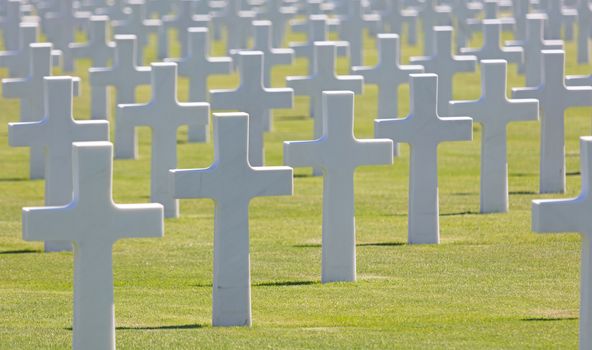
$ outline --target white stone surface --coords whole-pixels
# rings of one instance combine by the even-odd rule
[[[77,12],[73,4],[74,0],[60,0],[57,12],[48,13],[45,17],[45,31],[48,39],[58,49],[62,51],[63,69],[66,72],[72,72],[74,69],[74,60],[69,45],[75,41],[74,35],[77,28],[83,23],[88,21],[90,14]]]
[[[187,56],[177,59],[167,59],[166,61],[177,62],[179,75],[189,79],[189,101],[194,102],[203,102],[208,100],[208,90],[207,85],[209,76],[217,74],[231,74],[233,67],[231,57],[209,57],[210,52],[209,31],[207,28],[188,28]],[[188,138],[190,142],[207,142],[209,137],[209,126],[199,128],[189,125]]]
[[[451,99],[452,101],[453,83],[454,74],[461,72],[472,72],[476,69],[477,58],[473,56],[454,56],[452,50],[452,35],[453,31],[452,27],[445,26],[443,27],[434,27],[435,49],[432,56],[418,57],[412,57],[410,61],[413,63],[423,65],[427,73],[434,73],[438,75],[438,114],[445,117],[448,113],[448,104]]]
[[[9,144],[14,147],[25,147],[32,146],[45,148],[46,155],[45,162],[45,205],[50,206],[58,206],[67,205],[72,199],[72,169],[71,148],[73,142],[82,141],[104,141],[109,139],[109,125],[107,121],[75,121],[72,114],[73,105],[72,101],[74,85],[73,78],[69,77],[45,77],[45,89],[44,116],[42,120],[38,121],[15,123],[9,123],[8,132]],[[45,251],[61,251],[70,249],[70,243],[66,241],[45,241]]]
[[[424,69],[421,65],[400,65],[400,47],[399,36],[396,34],[379,34],[377,39],[378,51],[378,64],[373,67],[353,67],[353,72],[364,77],[365,84],[374,84],[378,86],[378,112],[377,119],[386,119],[399,117],[398,102],[398,90],[400,85],[409,83],[409,74],[423,73]],[[396,144],[393,149],[395,157],[398,154],[398,147]]]
[[[592,263],[592,234],[590,221],[592,206],[590,193],[592,182],[592,137],[582,137],[580,141],[581,149],[581,179],[582,183],[580,195],[576,198],[570,199],[560,199],[538,200],[533,201],[532,210],[532,230],[541,233],[564,232],[577,232],[581,234],[582,240],[580,298],[579,339],[579,349],[584,350],[592,348],[592,310]]]
[[[578,13],[575,9],[571,9],[564,7],[562,1],[552,0],[548,0],[543,3],[546,5],[545,11],[548,17],[548,21],[545,30],[545,37],[552,40],[558,40],[562,39],[562,31],[565,31],[566,39],[571,40],[567,32],[573,29],[568,28],[571,26],[572,28]]]
[[[454,0],[451,5],[452,13],[454,14],[453,19],[456,31],[455,39],[457,50],[466,46],[472,35],[472,30],[469,23],[477,21],[475,17],[479,15],[483,8],[483,3],[476,1]]]
[[[180,0],[178,4],[175,15],[168,15],[162,18],[162,25],[159,30],[158,58],[163,59],[169,57],[169,33],[171,29],[175,29],[177,34],[177,40],[181,48],[181,56],[185,56],[187,53],[187,48],[186,44],[188,40],[187,30],[190,28],[208,28],[210,21],[210,16],[206,15],[198,15],[194,14],[195,0]]]
[[[243,49],[247,48],[248,39],[251,37],[251,22],[256,19],[256,13],[253,11],[242,11],[239,0],[229,0],[226,5],[224,12],[217,17],[222,20],[227,32],[226,42],[227,44],[227,51],[229,52],[236,49]]]
[[[401,0],[391,0],[385,2],[385,9],[380,12],[383,33],[387,33],[403,35],[403,24],[406,24],[408,29],[407,34],[407,43],[410,45],[415,45],[417,39],[416,34],[416,30],[418,19],[418,14],[416,9],[402,9]]]
[[[30,44],[37,42],[38,35],[39,31],[37,23],[21,23],[19,27],[18,38],[18,48],[14,50],[0,52],[0,67],[3,67],[7,69],[10,77],[15,78],[24,78],[29,72],[29,68]]]
[[[270,21],[254,21],[252,22],[254,29],[254,39],[253,50],[263,52],[264,56],[264,87],[272,87],[272,74],[274,66],[283,65],[291,65],[294,57],[294,50],[290,48],[274,48],[272,45],[273,34],[275,29]]]
[[[526,22],[526,39],[519,41],[512,41],[505,43],[509,46],[521,46],[524,50],[524,60],[525,64],[520,66],[519,72],[525,74],[526,86],[531,87],[537,86],[541,83],[543,74],[543,59],[542,50],[559,50],[563,49],[563,42],[559,40],[543,40],[544,30],[544,24],[547,18],[545,14],[528,14]]]
[[[399,119],[375,120],[375,136],[381,138],[386,138],[410,144],[409,204],[409,230],[408,235],[410,244],[438,244],[440,239],[439,218],[438,179],[438,159],[437,150],[440,143],[450,141],[467,141],[472,139],[472,120],[467,117],[458,117],[440,118],[438,111],[438,76],[434,74],[412,74],[411,79],[411,114],[405,118]]]
[[[126,129],[142,126],[147,126],[152,129],[151,169],[151,202],[163,204],[166,218],[179,217],[178,201],[174,198],[171,185],[172,181],[169,170],[177,168],[177,136],[179,127],[186,125],[200,125],[202,130],[208,124],[209,114],[209,104],[204,102],[179,103],[177,99],[177,65],[173,63],[155,63],[151,64],[152,72],[152,98],[147,104],[122,104],[118,106],[118,117]],[[137,155],[137,147],[134,147],[134,159]]]
[[[253,167],[248,159],[249,116],[243,113],[233,114],[214,114],[213,121],[214,126],[215,160],[212,166],[206,169],[180,170],[173,170],[175,198],[212,198],[215,202],[213,302],[213,326],[251,326],[250,269],[249,242],[249,223],[248,212],[251,199],[262,196],[292,195],[293,171],[288,167]]]
[[[89,26],[89,41],[86,43],[71,43],[69,46],[73,59],[82,58],[88,58],[91,62],[91,67],[99,67],[103,68],[108,66],[114,60],[115,47],[115,43],[110,40],[109,19],[107,16],[91,16]],[[107,101],[107,86],[103,87],[95,87],[91,89],[91,101]],[[106,118],[109,114],[107,110],[107,103],[98,103],[92,105],[97,108],[104,107],[104,109],[98,110],[94,110],[91,114],[92,118],[101,119]]]
[[[41,120],[44,114],[44,104],[45,88],[44,77],[52,75],[52,44],[44,43],[35,43],[30,45],[29,52],[26,63],[29,67],[27,76],[22,78],[11,78],[2,80],[2,87],[3,97],[8,98],[18,98],[20,101],[20,122],[28,122]],[[44,178],[44,150],[42,146],[32,144],[30,147],[30,155],[29,159],[30,167],[30,179],[40,179]],[[79,88],[79,79],[75,78],[74,94],[78,96]]]
[[[307,41],[303,43],[291,43],[290,46],[294,51],[296,57],[304,57],[308,59],[309,74],[313,74],[314,68],[315,46],[315,42],[324,42],[328,40],[328,17],[325,15],[314,15],[309,17],[307,24],[308,28],[307,35]],[[333,41],[337,48],[337,55],[341,57],[344,56],[348,56],[350,51],[349,43],[342,41]]]
[[[89,78],[91,89],[102,89],[109,86],[115,87],[116,92],[116,104],[129,104],[135,102],[135,94],[137,86],[150,84],[151,78],[150,67],[138,67],[135,63],[137,55],[136,38],[132,35],[115,35],[116,48],[114,61],[112,67],[106,68],[93,68],[89,69]],[[127,128],[121,124],[115,115],[115,156],[119,159],[133,159],[135,140],[133,128]],[[93,119],[108,119],[106,115],[100,116],[99,112],[108,110],[108,99],[103,100],[92,101],[92,115]],[[93,95],[94,98],[99,95]]]
[[[136,56],[136,65],[142,65],[144,60],[144,49],[147,45],[150,34],[157,34],[163,23],[158,19],[146,19],[146,5],[144,0],[129,0],[127,6],[131,11],[125,19],[112,22],[114,35],[132,35],[136,36],[139,50]]]
[[[370,31],[373,28],[377,27],[380,19],[378,15],[372,14],[364,14],[362,4],[362,0],[348,0],[348,11],[347,15],[340,19],[339,34],[342,40],[349,42],[350,46],[350,66],[359,66],[363,64],[364,32],[365,29]]]
[[[419,13],[421,20],[424,37],[424,56],[431,56],[437,52],[436,46],[439,45],[437,35],[433,29],[435,26],[450,25],[451,9],[448,5],[438,5],[436,0],[425,0],[422,8]]]
[[[588,0],[579,0],[577,9],[578,19],[578,23],[577,27],[578,31],[577,54],[579,64],[588,64],[590,60],[590,54],[589,41],[592,34],[592,8]]]
[[[507,125],[512,122],[519,121],[538,120],[539,112],[538,100],[534,99],[513,100],[506,97],[507,86],[507,62],[503,60],[484,60],[480,62],[481,70],[481,87],[482,93],[481,98],[475,101],[451,101],[449,110],[451,115],[466,115],[482,125],[481,148],[481,180],[480,205],[482,213],[490,213],[507,212],[509,208],[508,182],[507,145]]]
[[[540,193],[565,193],[565,131],[564,118],[565,110],[571,107],[592,105],[592,86],[584,87],[566,87],[564,74],[565,68],[565,52],[558,50],[544,50],[543,55],[543,81],[539,86],[531,88],[513,88],[513,98],[538,98],[542,112],[541,117],[541,148],[540,171]]]
[[[294,167],[314,167],[323,170],[324,177],[323,198],[322,275],[322,282],[356,281],[356,248],[355,225],[354,174],[357,167],[367,165],[393,164],[393,141],[385,139],[357,139],[354,135],[354,93],[342,91],[334,92],[323,92],[323,135],[318,139],[310,141],[292,141],[284,143],[284,164]]]
[[[290,4],[285,4],[280,1],[267,1],[265,5],[265,11],[263,14],[263,18],[273,23],[272,40],[271,47],[282,48],[287,26],[289,22],[296,14],[297,10],[295,6],[290,6]]]
[[[238,53],[238,67],[240,74],[240,84],[236,90],[210,90],[210,100],[212,109],[235,110],[247,113],[250,119],[249,136],[249,162],[255,166],[264,166],[264,134],[266,127],[266,123],[270,123],[271,110],[282,108],[291,108],[293,104],[294,91],[290,88],[266,88],[263,83],[263,53],[258,51],[244,51]]]
[[[506,60],[509,63],[522,64],[524,61],[524,52],[522,47],[516,46],[511,46],[507,47],[501,46],[501,42],[502,22],[498,20],[483,20],[482,23],[483,43],[481,48],[461,48],[460,52],[463,54],[476,56],[479,60],[498,59]]]
[[[73,168],[65,169],[67,173],[73,173],[73,192],[69,202],[64,206],[53,206],[23,209],[23,239],[32,241],[50,239],[74,242],[74,285],[73,350],[115,349],[115,329],[112,246],[117,240],[125,238],[162,237],[164,230],[162,207],[158,204],[131,204],[121,205],[115,204],[112,198],[112,145],[107,142],[83,142],[72,144],[69,158],[73,158]]]

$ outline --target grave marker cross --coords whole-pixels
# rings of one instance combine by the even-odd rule
[[[158,204],[135,204],[119,205],[114,203],[112,197],[112,145],[108,142],[84,142],[73,144],[69,158],[73,158],[73,167],[65,170],[69,173],[73,173],[73,192],[71,200],[64,206],[53,206],[23,209],[23,239],[28,240],[37,240],[52,239],[74,242],[74,291],[73,350],[99,349],[115,349],[115,327],[112,258],[112,246],[118,240],[124,238],[163,237],[163,225],[162,206]]]
[[[175,198],[212,198],[215,202],[214,247],[213,318],[213,326],[247,326],[251,324],[249,235],[249,221],[248,214],[250,202],[254,197],[288,195],[292,195],[293,171],[288,167],[253,167],[248,160],[249,116],[243,113],[234,114],[214,114],[213,120],[214,126],[215,160],[212,166],[206,169],[180,170],[173,170]]]
[[[452,100],[453,84],[453,77],[458,72],[471,72],[475,70],[477,59],[473,56],[456,56],[452,54],[452,27],[445,27],[434,27],[435,46],[435,50],[432,56],[422,57],[412,57],[411,62],[424,66],[426,72],[430,73],[434,73],[438,75],[438,113],[444,117],[447,113],[449,100]]]
[[[399,36],[396,34],[378,34],[378,52],[379,56],[378,63],[375,67],[353,67],[353,72],[364,77],[365,84],[376,84],[378,87],[378,119],[383,119],[396,118],[399,116],[398,107],[398,89],[400,85],[408,83],[410,74],[419,73],[423,73],[424,69],[423,66],[415,65],[400,65],[400,48]],[[398,154],[398,148],[395,144],[394,151],[394,156]]]
[[[9,123],[8,132],[10,146],[23,147],[31,146],[42,147],[46,149],[45,174],[45,205],[50,206],[59,206],[68,204],[72,199],[72,169],[71,148],[73,142],[82,141],[103,141],[109,139],[109,125],[107,121],[77,121],[73,119],[72,111],[73,107],[72,100],[74,83],[72,77],[45,77],[45,111],[43,119],[39,121],[16,123]],[[61,251],[70,249],[70,243],[62,241],[45,241],[45,251]]]
[[[482,20],[483,44],[481,48],[461,48],[460,52],[463,54],[475,55],[479,60],[496,59],[502,59],[510,63],[522,64],[524,59],[524,53],[522,48],[517,46],[501,47],[501,22],[498,20]]]
[[[240,77],[240,86],[234,90],[212,90],[210,93],[211,109],[232,109],[247,113],[250,119],[249,136],[249,161],[255,166],[264,166],[264,134],[266,123],[270,123],[270,110],[280,108],[292,108],[294,91],[290,88],[266,88],[263,84],[263,53],[258,51],[244,51],[238,53]]]
[[[581,193],[577,198],[567,199],[534,200],[532,206],[532,225],[533,231],[541,233],[562,232],[577,232],[581,234],[582,238],[580,304],[579,333],[579,349],[584,350],[592,347],[592,309],[592,265],[592,224],[590,220],[592,212],[592,198],[590,193],[592,184],[592,137],[582,137],[580,141],[581,153]]]
[[[177,99],[177,67],[175,63],[152,63],[152,100],[146,104],[122,104],[118,106],[118,116],[121,121],[120,125],[133,129],[139,126],[148,126],[152,129],[151,174],[151,202],[160,203],[164,206],[165,217],[179,217],[178,201],[173,197],[169,170],[177,168],[177,136],[178,128],[183,125],[198,125],[202,128],[208,124],[209,114],[209,105],[204,102],[179,103]],[[136,147],[134,147],[134,155],[136,155]]]
[[[411,91],[411,113],[406,118],[398,119],[375,120],[375,131],[376,137],[390,139],[408,143],[410,147],[409,202],[409,243],[414,244],[439,244],[439,213],[437,150],[439,143],[447,141],[472,140],[472,119],[463,117],[440,118],[438,114],[438,76],[434,74],[413,74],[410,81]]]
[[[513,88],[513,98],[538,98],[542,112],[541,127],[540,193],[565,193],[565,127],[564,118],[565,110],[571,107],[592,105],[592,86],[584,87],[566,87],[564,74],[565,68],[565,51],[553,50],[544,50],[543,55],[543,81],[539,86],[530,88]]]
[[[189,101],[194,102],[203,102],[208,100],[208,94],[207,85],[209,76],[217,74],[230,74],[232,71],[232,59],[229,57],[209,57],[210,48],[209,35],[209,30],[206,28],[188,28],[187,46],[188,47],[186,56],[178,59],[167,59],[166,61],[177,62],[179,75],[189,79]],[[189,141],[194,142],[207,142],[209,135],[209,127],[194,128],[190,124],[188,132]]]
[[[89,77],[91,88],[103,88],[107,86],[113,86],[116,90],[116,104],[129,104],[135,102],[135,91],[137,86],[149,84],[151,76],[149,67],[138,67],[135,63],[135,58],[137,55],[136,38],[132,35],[115,35],[116,46],[114,62],[112,67],[108,68],[93,68],[89,69]],[[125,126],[120,124],[119,118],[115,117],[115,156],[119,159],[133,159],[135,140],[133,129],[125,128]],[[93,118],[100,119],[107,119],[107,100],[93,101],[92,113]]]
[[[509,208],[508,201],[507,131],[507,124],[516,121],[538,120],[538,101],[534,99],[513,100],[506,97],[507,81],[507,62],[503,60],[482,60],[481,65],[482,77],[481,83],[482,95],[480,99],[475,101],[451,101],[449,110],[452,115],[466,115],[472,117],[475,122],[479,122],[482,126],[481,149],[481,213],[507,212]]]
[[[357,167],[365,165],[393,164],[392,140],[362,140],[355,138],[353,133],[354,121],[354,92],[323,92],[323,134],[319,139],[311,141],[292,141],[284,143],[285,164],[294,167],[314,166],[324,171],[322,265],[322,282],[356,281],[356,249],[355,226],[354,174]]]

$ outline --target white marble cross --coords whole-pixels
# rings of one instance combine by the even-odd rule
[[[513,13],[513,17],[515,21],[514,32],[514,36],[515,40],[525,40],[526,38],[527,16],[530,10],[530,0],[514,0],[512,9]]]
[[[91,16],[89,26],[89,39],[87,43],[71,43],[69,46],[73,59],[85,57],[91,60],[91,67],[99,67],[104,68],[113,61],[115,50],[115,43],[110,40],[109,22],[109,17],[105,16]],[[91,89],[91,101],[107,101],[107,86],[102,87],[95,87]],[[96,110],[90,115],[94,118],[99,119],[105,119],[108,115],[107,110]],[[107,107],[105,102],[104,104],[92,104],[96,107]]]
[[[495,59],[502,59],[510,63],[522,64],[524,60],[524,52],[522,47],[514,46],[505,47],[501,46],[501,34],[502,28],[501,21],[497,20],[482,20],[483,43],[481,48],[461,48],[460,52],[463,54],[474,55],[480,60]]]
[[[109,18],[106,16],[91,16],[89,24],[89,39],[87,43],[71,43],[69,47],[73,58],[88,58],[91,62],[91,67],[106,67],[113,58],[116,44],[109,40]]]
[[[327,29],[328,17],[325,15],[311,15],[307,22],[308,29],[307,33],[307,42],[301,43],[290,43],[290,46],[294,51],[296,57],[305,57],[308,61],[308,66],[309,74],[313,75],[314,68],[315,46],[315,42],[327,41],[328,37]],[[337,55],[341,57],[349,55],[349,43],[342,41],[333,41],[337,48]]]
[[[10,51],[14,51],[19,49],[19,28],[22,21],[22,14],[21,10],[22,0],[9,0],[5,1],[6,13],[2,20],[2,32],[3,42],[5,50]]]
[[[324,170],[322,255],[322,282],[356,281],[356,258],[354,176],[357,167],[367,165],[393,164],[393,141],[385,139],[357,139],[354,135],[354,93],[346,91],[323,92],[323,135],[318,139],[311,141],[292,141],[284,143],[284,164],[293,167],[313,167]]]
[[[166,61],[177,62],[179,75],[189,79],[189,101],[194,102],[203,102],[208,100],[208,94],[207,83],[210,75],[221,74],[231,74],[233,67],[231,57],[209,57],[210,48],[209,35],[209,30],[206,28],[188,28],[187,55],[178,59],[167,59]],[[190,142],[207,142],[209,135],[209,127],[194,128],[190,124],[188,132],[188,138]]]
[[[144,49],[148,43],[148,36],[153,33],[157,34],[162,24],[162,22],[158,19],[146,19],[146,6],[144,0],[129,0],[127,4],[131,12],[124,20],[112,22],[113,26],[113,30],[116,35],[136,35],[139,50],[136,56],[136,65],[142,65],[144,60]]]
[[[74,60],[69,45],[75,41],[74,33],[79,24],[87,21],[91,14],[76,12],[75,8],[73,5],[73,0],[62,0],[59,4],[58,12],[47,14],[45,20],[47,38],[52,42],[54,46],[62,52],[63,67],[64,71],[69,72],[74,71]]]
[[[265,12],[262,17],[272,22],[274,30],[271,32],[272,37],[271,46],[279,48],[283,47],[283,42],[285,35],[287,25],[290,19],[296,15],[296,6],[286,6],[280,1],[267,1],[265,7]]]
[[[590,2],[587,0],[579,0],[578,3],[577,14],[578,12],[578,24],[577,26],[578,30],[577,55],[579,64],[588,64],[590,59],[590,54],[589,41],[592,34],[592,8]]]
[[[291,65],[294,57],[294,50],[289,48],[273,48],[272,43],[273,33],[275,29],[270,21],[253,21],[254,33],[254,42],[252,50],[264,52],[264,86],[268,87],[272,87],[272,74],[273,68],[277,65]]]
[[[472,72],[476,69],[477,58],[473,56],[456,56],[452,54],[452,27],[444,26],[446,27],[434,27],[435,50],[432,56],[422,57],[412,57],[411,62],[417,64],[423,65],[426,72],[438,74],[438,113],[443,116],[447,116],[448,104],[452,99],[453,85],[453,78],[456,73],[461,72]]]
[[[89,68],[89,79],[91,88],[102,89],[109,86],[113,86],[116,90],[116,104],[127,104],[135,102],[135,93],[137,86],[150,84],[150,67],[138,67],[135,63],[137,55],[136,37],[132,35],[115,35],[115,41],[116,45],[114,61],[112,67],[106,68]],[[115,118],[115,157],[121,159],[130,159],[134,157],[134,151],[135,139],[133,129],[125,128],[120,124],[116,115]],[[107,119],[108,100],[104,100],[92,101],[92,115],[93,119]],[[101,116],[100,112],[106,113]]]
[[[438,181],[438,159],[437,151],[439,143],[449,141],[467,141],[472,140],[472,119],[465,117],[454,117],[440,118],[438,111],[438,76],[434,74],[412,74],[411,79],[411,110],[410,115],[402,119],[375,120],[375,135],[379,138],[386,138],[410,144],[409,204],[408,228],[409,244],[438,244],[440,239],[439,216]]]
[[[178,5],[175,15],[168,15],[162,18],[162,25],[159,31],[159,41],[158,48],[159,58],[162,59],[169,57],[169,43],[168,41],[170,29],[175,29],[177,34],[177,39],[181,49],[181,56],[185,56],[187,53],[187,46],[186,46],[188,34],[187,30],[190,28],[195,28],[199,27],[206,28],[209,26],[210,16],[206,15],[198,15],[194,14],[195,0],[181,0]]]
[[[518,41],[510,41],[506,43],[509,46],[521,46],[524,50],[524,64],[519,66],[519,72],[525,74],[525,84],[529,87],[534,87],[540,84],[543,76],[542,63],[543,57],[542,50],[559,50],[563,49],[563,42],[559,40],[543,40],[544,30],[544,24],[548,17],[543,14],[528,14],[526,22],[526,36],[524,40]]]
[[[73,158],[73,165],[68,169],[64,169],[73,179],[73,192],[69,201],[63,206],[53,206],[23,209],[23,238],[28,241],[52,239],[74,242],[74,284],[73,337],[72,341],[74,350],[115,349],[115,329],[112,245],[118,240],[124,238],[163,237],[164,225],[161,204],[133,204],[117,205],[112,198],[112,145],[108,142],[80,142],[70,147],[68,158]]]
[[[483,4],[481,2],[460,0],[454,0],[451,5],[456,31],[455,40],[457,49],[465,47],[472,36],[472,31],[470,25],[476,21],[475,17],[480,14],[483,8]]]
[[[545,3],[547,7],[546,7],[545,11],[548,17],[548,21],[545,30],[545,37],[549,39],[556,40],[562,39],[562,30],[565,29],[567,38],[569,29],[572,25],[579,13],[574,9],[565,8],[563,5],[563,1],[557,0],[547,0]]]
[[[240,2],[237,0],[229,0],[226,5],[224,13],[219,15],[219,18],[223,21],[227,31],[227,51],[229,52],[235,49],[244,49],[247,47],[247,43],[251,33],[251,23],[256,17],[256,13],[252,11],[241,11],[240,6]]]
[[[37,42],[38,34],[39,31],[37,23],[21,23],[19,27],[18,40],[19,45],[17,49],[9,51],[0,52],[0,67],[5,67],[8,71],[10,77],[15,78],[23,78],[29,73],[29,62],[30,50],[29,45],[33,43]]]
[[[406,23],[408,28],[407,43],[413,46],[416,42],[416,29],[418,18],[417,10],[412,8],[408,9],[401,9],[401,0],[390,0],[385,3],[386,8],[380,13],[382,25],[383,33],[391,33],[403,35],[403,24]]]
[[[172,170],[175,198],[212,198],[215,202],[214,243],[213,326],[247,326],[251,324],[249,233],[249,221],[248,214],[250,201],[255,197],[266,196],[291,195],[293,190],[293,170],[288,167],[253,167],[248,159],[249,116],[243,113],[233,114],[214,114],[213,121],[214,126],[215,160],[212,166],[206,169]]]
[[[45,77],[45,106],[43,119],[38,121],[15,123],[10,123],[8,128],[9,144],[14,147],[25,147],[32,146],[45,148],[46,152],[45,165],[45,205],[50,206],[67,205],[72,199],[72,169],[71,148],[73,142],[82,141],[104,141],[109,139],[109,125],[107,121],[75,121],[72,114],[73,105],[72,100],[74,84],[73,77]],[[69,242],[59,241],[45,241],[45,251],[55,251],[70,250]]]
[[[513,88],[513,98],[538,98],[542,110],[541,127],[540,193],[565,193],[565,123],[564,118],[565,110],[571,107],[582,106],[592,106],[592,86],[584,87],[566,87],[564,74],[565,68],[565,52],[558,50],[544,50],[543,55],[543,81],[539,86],[528,88]]]
[[[480,203],[482,213],[492,213],[505,212],[509,211],[508,184],[507,146],[507,125],[512,122],[519,121],[537,120],[539,115],[539,105],[536,99],[513,100],[506,97],[507,86],[507,62],[503,60],[484,60],[480,62],[481,70],[481,86],[482,94],[481,98],[475,101],[451,101],[449,112],[453,115],[464,115],[469,116],[482,125],[481,150],[481,180]]]
[[[298,77],[287,77],[287,86],[293,88],[296,95],[310,96],[310,105],[311,117],[315,118],[314,137],[317,138],[322,135],[322,120],[320,119],[322,108],[321,98],[323,91],[330,91],[343,90],[352,91],[357,94],[363,93],[364,78],[359,75],[338,76],[336,73],[336,66],[337,46],[332,42],[314,42],[315,49],[312,68],[314,70],[310,76]]]
[[[199,125],[202,129],[208,124],[209,114],[209,104],[204,102],[179,103],[177,99],[177,65],[173,63],[152,63],[152,99],[146,104],[118,104],[118,117],[120,121],[120,125],[124,125],[126,129],[142,126],[149,126],[152,132],[151,169],[151,202],[160,203],[164,206],[165,218],[179,217],[178,201],[173,197],[169,170],[177,168],[177,140],[178,128],[183,125]],[[134,159],[137,153],[134,146]]]
[[[263,83],[263,53],[258,51],[244,51],[238,53],[238,67],[240,74],[240,86],[234,90],[210,90],[211,109],[221,109],[236,110],[247,113],[250,117],[249,138],[249,161],[255,166],[264,166],[264,132],[266,128],[266,123],[270,123],[271,109],[292,108],[294,92],[291,88],[266,88]]]
[[[424,70],[423,66],[415,65],[400,65],[400,47],[399,36],[396,34],[379,34],[377,42],[378,48],[378,64],[374,67],[353,67],[353,72],[364,77],[365,84],[376,84],[378,87],[378,112],[377,119],[383,119],[396,118],[399,116],[398,105],[398,89],[400,85],[408,83],[410,74],[418,73],[422,73]],[[396,157],[398,148],[396,144],[393,149]]]
[[[363,55],[364,47],[363,43],[364,33],[364,29],[369,29],[378,25],[380,19],[379,16],[374,14],[368,15],[364,14],[361,0],[348,0],[348,14],[340,19],[339,34],[342,40],[349,42],[350,46],[350,66],[358,66],[363,64]]]
[[[425,0],[423,7],[420,11],[419,15],[421,19],[424,37],[424,56],[430,56],[436,53],[435,50],[437,50],[436,46],[439,45],[437,34],[433,29],[435,26],[446,25],[450,25],[451,9],[448,5],[437,5],[437,0]]]
[[[41,120],[44,114],[44,102],[45,88],[44,77],[52,75],[52,44],[46,43],[35,43],[30,45],[27,61],[29,74],[23,78],[18,78],[2,79],[3,97],[8,98],[18,98],[20,101],[20,122],[29,122]],[[31,144],[30,147],[30,179],[40,179],[44,178],[44,147]],[[75,78],[74,95],[78,95],[79,89],[79,79]]]
[[[532,206],[532,230],[539,233],[570,232],[576,232],[581,234],[582,240],[580,298],[579,339],[579,349],[584,350],[592,348],[592,300],[592,252],[592,224],[590,220],[592,212],[591,192],[592,180],[592,137],[582,137],[580,141],[581,153],[581,193],[577,198],[567,199],[534,200]]]

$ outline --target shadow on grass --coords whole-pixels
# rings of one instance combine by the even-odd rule
[[[511,195],[537,195],[538,193],[534,191],[512,191],[508,193]]]
[[[278,119],[276,120],[287,121],[298,121],[310,119],[306,116],[278,116],[274,118]]]
[[[580,171],[577,171],[573,172],[568,172],[567,171],[566,176],[580,176],[581,174],[581,172]]]
[[[457,193],[452,193],[452,195],[457,196],[475,196],[480,195],[476,192],[459,192]]]
[[[116,330],[141,330],[139,331],[146,330],[175,330],[194,329],[198,329],[206,327],[206,325],[200,324],[187,324],[185,325],[177,325],[155,326],[122,326],[116,327]],[[67,327],[66,330],[71,331],[74,329],[71,327]]]
[[[314,177],[310,174],[294,174],[293,177],[296,178],[311,178]]]
[[[580,319],[577,317],[534,317],[532,318],[525,318],[521,319],[521,321],[532,322],[544,322],[563,321],[572,321]]]
[[[256,287],[281,287],[300,286],[313,285],[321,283],[318,281],[277,281],[275,282],[264,282],[254,283],[253,286]]]
[[[367,243],[359,243],[355,245],[358,247],[391,247],[402,246],[406,245],[406,243],[400,242],[369,242]],[[293,245],[294,248],[321,248],[322,246],[321,244],[313,243],[309,244],[301,244]]]
[[[533,177],[537,176],[537,174],[525,173],[513,173],[508,175],[511,177]]]
[[[2,251],[0,251],[0,255],[4,255],[23,254],[30,254],[41,253],[41,251],[30,249],[24,249],[20,250]]]
[[[33,180],[26,178],[18,178],[15,177],[11,178],[0,178],[0,182],[20,182],[31,181],[35,181],[37,180]],[[40,179],[39,181],[41,181]]]
[[[448,213],[443,213],[439,215],[444,217],[447,216],[457,216],[476,215],[480,215],[480,213],[476,211],[462,211],[464,212]]]

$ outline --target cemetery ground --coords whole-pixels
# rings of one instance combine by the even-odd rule
[[[326,348],[359,349],[416,348],[576,348],[578,334],[580,236],[531,233],[531,199],[565,197],[538,195],[539,123],[535,122],[510,123],[508,136],[510,208],[509,214],[479,215],[479,177],[480,127],[476,123],[474,141],[442,144],[439,150],[441,245],[407,245],[408,146],[401,145],[402,153],[393,166],[363,167],[356,173],[357,283],[320,284],[322,177],[310,177],[310,169],[295,169],[294,197],[256,198],[250,207],[253,328],[211,328],[211,312],[214,209],[211,200],[182,200],[180,219],[165,220],[165,238],[125,240],[114,245],[114,271],[117,342],[121,348],[164,349],[313,349]],[[28,150],[7,147],[7,122],[18,120],[18,102],[0,99],[0,313],[0,349],[69,348],[71,343],[72,297],[72,253],[42,253],[42,243],[31,243],[21,240],[21,207],[43,205],[43,181],[28,181]],[[140,159],[114,162],[114,197],[118,203],[140,203],[149,201],[150,131],[140,128]],[[282,141],[307,140],[312,137],[312,119],[305,117],[309,108],[305,98],[296,98],[296,109],[275,111],[274,132],[265,135],[267,165],[282,165]],[[579,136],[591,135],[590,109],[569,109],[566,124],[568,197],[579,193]],[[213,144],[187,144],[185,129],[179,130],[179,168],[208,167],[213,159]],[[376,105],[376,88],[366,85],[364,95],[356,97],[356,137],[372,137]],[[480,95],[479,73],[459,74],[455,80],[455,99],[477,99]],[[89,116],[88,62],[80,61],[75,74],[83,78],[83,95],[75,100],[75,117],[85,119]],[[290,67],[280,67],[274,71],[274,86],[283,86],[285,75],[306,75],[306,61],[299,59]],[[567,43],[567,74],[589,74],[591,66],[576,66],[575,43]],[[211,78],[210,88],[231,88],[239,82],[236,74]],[[376,60],[373,40],[366,39],[366,64],[373,64]],[[401,88],[400,117],[408,111],[408,88]],[[510,65],[509,86],[521,86],[522,79]],[[401,48],[405,58],[420,55],[420,46]],[[141,102],[151,98],[148,86],[137,90]],[[180,100],[186,99],[187,81],[181,78]],[[218,55],[224,52],[221,43],[215,43],[214,52]],[[347,73],[345,61],[340,60],[340,73]],[[289,33],[289,42],[305,39]],[[479,46],[480,39],[476,36],[471,46]],[[154,39],[149,49],[152,55],[155,47]]]

